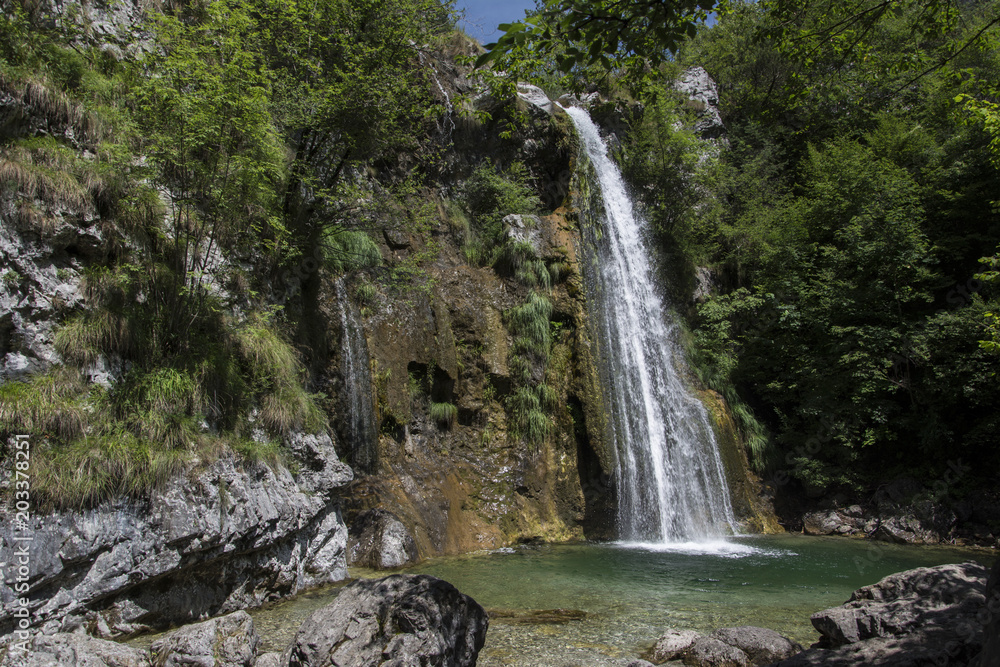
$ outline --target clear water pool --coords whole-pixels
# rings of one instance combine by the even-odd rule
[[[989,551],[929,546],[894,545],[846,539],[788,535],[733,538],[725,542],[668,546],[607,544],[528,545],[491,552],[427,560],[406,572],[431,574],[449,581],[493,613],[490,628],[480,666],[623,665],[652,644],[665,627],[706,632],[725,626],[754,625],[772,628],[807,646],[818,638],[809,621],[810,613],[843,603],[856,588],[875,582],[885,575],[914,567],[975,560],[988,564],[996,557]],[[340,588],[331,586],[252,613],[269,650],[283,650],[306,615],[330,602]],[[352,569],[354,577],[381,576],[385,574]],[[532,613],[563,608],[571,613]]]

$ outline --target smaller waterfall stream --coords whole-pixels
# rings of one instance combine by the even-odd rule
[[[619,537],[625,541],[662,544],[718,539],[734,530],[735,522],[721,459],[705,407],[683,383],[684,359],[677,342],[677,328],[656,287],[649,255],[642,238],[644,222],[634,211],[620,172],[607,153],[607,148],[588,112],[580,107],[567,108],[600,189],[599,219],[581,220],[585,235],[596,250],[588,272],[590,308],[599,328],[603,387],[610,414],[610,424],[618,455],[617,478]]]
[[[363,328],[355,306],[349,297],[342,277],[334,284],[340,318],[342,335],[340,372],[344,382],[340,405],[346,405],[347,412],[342,436],[346,439],[351,452],[350,464],[357,472],[374,473],[377,467],[377,436],[372,395],[372,381],[368,350]]]

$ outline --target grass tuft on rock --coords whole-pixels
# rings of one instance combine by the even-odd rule
[[[429,415],[432,420],[437,423],[439,427],[450,430],[457,418],[458,413],[457,408],[454,404],[447,402],[430,402]]]

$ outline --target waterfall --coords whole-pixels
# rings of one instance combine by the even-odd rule
[[[350,448],[350,463],[356,472],[375,473],[377,468],[377,436],[372,395],[373,386],[366,339],[356,308],[347,293],[343,278],[335,282],[335,291],[340,318],[342,337],[340,348],[340,373],[343,380],[340,404],[346,406],[347,413],[342,420],[341,434]]]
[[[685,360],[677,340],[677,325],[656,287],[650,257],[642,238],[645,221],[635,213],[620,173],[588,112],[580,107],[567,108],[600,191],[594,214],[581,216],[581,226],[594,254],[583,270],[587,273],[589,309],[598,327],[601,373],[617,457],[616,473],[619,536],[624,541],[656,544],[709,541],[735,530],[735,522],[721,459],[706,409],[684,384]]]

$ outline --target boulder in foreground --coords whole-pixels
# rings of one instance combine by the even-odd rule
[[[812,617],[813,626],[823,635],[820,644],[780,663],[780,667],[803,667],[817,665],[829,667],[865,664],[883,666],[935,665],[939,667],[966,665],[982,650],[984,639],[983,615],[986,610],[986,591],[987,571],[984,566],[972,562],[926,568],[919,568],[887,576],[876,584],[856,590],[844,605],[816,613]]]
[[[7,654],[0,665],[9,667],[150,667],[150,658],[147,652],[111,641],[91,637],[81,633],[59,633],[51,635],[36,635],[31,641],[27,655],[11,650],[11,646],[7,646]]]
[[[228,615],[185,626],[154,641],[151,650],[157,667],[188,667],[194,665],[208,667],[254,667],[256,656],[261,640],[256,631],[251,617],[247,612],[241,610]]]
[[[365,667],[372,665],[399,667],[414,665],[441,667],[462,667],[475,665],[478,653],[484,644],[488,625],[487,615],[480,605],[447,582],[428,575],[394,575],[382,579],[357,581],[346,587],[330,605],[316,611],[304,621],[286,653],[288,667],[316,667],[331,665],[342,667]]]

